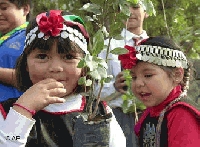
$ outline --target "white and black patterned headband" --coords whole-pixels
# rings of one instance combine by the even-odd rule
[[[187,59],[183,52],[178,50],[174,50],[169,48],[165,48],[158,46],[144,45],[140,45],[135,47],[137,52],[136,54],[136,58],[143,61],[153,63],[159,65],[173,67],[181,67],[186,69],[188,68],[188,64]]]
[[[43,13],[39,14],[36,18],[36,21],[38,25],[34,28],[28,33],[27,32],[25,43],[25,48],[31,44],[36,37],[38,38],[42,38],[45,40],[49,39],[52,36],[57,37],[55,36],[59,36],[65,39],[68,38],[72,41],[76,43],[84,52],[85,54],[89,54],[89,52],[87,49],[87,40],[89,37],[84,27],[81,23],[73,21],[76,19],[77,21],[77,19],[82,22],[82,20],[79,16],[71,15],[61,16],[61,12],[63,11],[57,10],[50,10],[49,14],[45,13]],[[74,26],[76,26],[80,28],[81,32],[80,32],[76,29],[71,28]],[[39,29],[39,33],[35,33],[38,31]]]

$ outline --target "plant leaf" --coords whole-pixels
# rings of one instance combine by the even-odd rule
[[[124,48],[119,48],[121,47],[117,48],[116,48],[110,51],[110,53],[117,55],[124,54],[128,53],[128,50]]]
[[[103,49],[104,45],[104,36],[102,31],[100,30],[99,29],[95,35],[94,35],[93,39],[93,43],[92,52],[93,50],[92,54],[93,56],[97,56]]]
[[[82,85],[86,84],[86,77],[84,76],[85,77],[80,77],[78,81],[78,85]]]

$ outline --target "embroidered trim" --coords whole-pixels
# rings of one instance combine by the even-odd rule
[[[20,26],[16,28],[4,35],[0,37],[0,45],[3,44],[4,40],[5,41],[11,36],[18,31],[23,29],[27,27],[28,23],[27,21],[26,23],[25,23]]]
[[[185,97],[187,95],[184,93],[183,92],[180,96],[172,101],[162,110],[158,119],[158,123],[156,127],[156,147],[160,147],[160,139],[161,131],[161,127],[164,117],[164,116],[166,112],[172,105],[181,100],[181,98]]]
[[[182,51],[170,49],[171,48],[165,48],[157,46],[145,45],[140,45],[135,47],[138,52],[136,55],[137,59],[147,62],[153,63],[159,65],[174,67],[182,67],[186,69],[188,68],[188,63],[186,57]]]

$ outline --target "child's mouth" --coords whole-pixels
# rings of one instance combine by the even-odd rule
[[[148,99],[151,94],[152,93],[145,93],[143,92],[139,94],[142,101],[144,101],[148,100]]]

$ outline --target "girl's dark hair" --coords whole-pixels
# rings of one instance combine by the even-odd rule
[[[24,6],[29,5],[31,8],[31,0],[10,0],[8,1],[14,4],[15,4],[18,9],[22,8]],[[27,20],[29,20],[30,14],[27,14],[26,19]]]
[[[181,50],[179,46],[171,39],[167,37],[163,36],[159,36],[155,37],[151,37],[146,40],[142,42],[141,41],[141,45],[145,45],[158,46],[165,48],[169,48],[175,50]],[[182,87],[182,91],[186,93],[189,88],[190,71],[191,69],[191,62],[190,64],[188,60],[188,68],[186,69],[184,69],[184,76],[182,82],[180,83]],[[174,69],[175,69],[174,67],[170,67],[164,66],[160,65],[162,66],[158,66],[161,68],[171,75]]]
[[[53,37],[51,36],[49,39],[45,40],[43,38],[39,38],[38,39],[37,34],[41,31],[37,30],[35,39],[32,41],[30,45],[26,47],[20,57],[18,58],[15,69],[16,69],[16,76],[17,84],[17,88],[22,91],[25,91],[33,85],[33,84],[30,79],[28,71],[26,70],[27,66],[27,58],[30,53],[36,48],[40,49],[41,50],[45,50],[49,51],[54,41],[57,41],[58,43],[58,49],[59,47],[58,53],[62,54],[63,53],[70,54],[75,52],[76,53],[80,53],[84,58],[85,54],[84,51],[75,43],[69,40],[69,38],[63,39],[65,38],[59,37],[61,36]],[[37,26],[36,17],[29,22],[29,24],[26,30],[26,35],[33,29]],[[84,85],[78,85],[75,90],[74,92],[76,93],[85,92],[89,90],[89,87],[87,87]],[[77,30],[83,34],[78,26],[75,25],[70,27]],[[85,68],[81,70],[83,74],[87,72],[86,70],[88,70]],[[87,42],[88,44],[89,42],[89,38],[86,38]],[[91,77],[86,77],[87,79]]]

